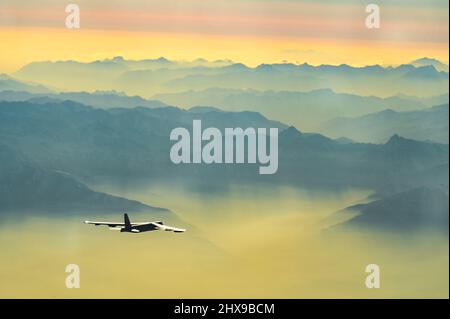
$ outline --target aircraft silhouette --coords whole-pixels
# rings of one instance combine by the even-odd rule
[[[125,212],[124,217],[124,222],[113,222],[91,221],[84,221],[85,224],[91,224],[97,226],[104,225],[108,226],[112,230],[120,230],[120,232],[140,233],[143,232],[161,230],[168,231],[172,231],[176,233],[179,233],[187,231],[184,229],[178,228],[165,225],[160,221],[134,223],[132,223],[129,218]]]

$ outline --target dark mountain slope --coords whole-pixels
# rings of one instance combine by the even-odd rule
[[[40,168],[28,160],[12,148],[0,144],[0,161],[1,165],[0,176],[0,211],[26,211],[30,210],[35,211],[57,212],[55,211],[73,212],[90,211],[94,212],[105,211],[112,212],[135,211],[158,211],[163,212],[164,210],[142,204],[138,202],[93,191],[69,174]]]
[[[384,142],[392,135],[397,134],[401,136],[418,140],[428,140],[436,142],[448,144],[449,138],[449,108],[447,104],[421,110],[405,112],[397,112],[390,109],[375,113],[368,114],[360,117],[352,118],[337,118],[327,122],[320,126],[320,131],[332,137],[338,138],[344,136],[360,142],[365,142],[380,143]]]
[[[449,199],[448,192],[445,192],[440,189],[425,187],[419,187],[380,199],[367,204],[358,205],[347,208],[347,210],[357,212],[359,215],[351,219],[344,224],[345,227],[360,227],[390,231],[394,230],[405,231],[410,231],[432,229],[448,232],[449,220]]]
[[[35,104],[26,102],[0,102],[0,136],[3,142],[20,150],[29,158],[33,158],[41,167],[68,172],[85,180],[104,177],[114,179],[124,178],[130,180],[141,178],[148,180],[152,178],[170,179],[191,178],[208,183],[224,183],[233,181],[291,183],[298,185],[309,185],[341,187],[356,186],[375,188],[385,184],[387,180],[406,174],[448,163],[448,146],[444,145],[414,141],[395,136],[387,143],[382,145],[350,143],[341,143],[319,134],[303,133],[292,127],[287,129],[282,123],[271,121],[255,112],[225,112],[218,110],[188,111],[170,107],[153,109],[145,108],[102,110],[67,101],[62,103]],[[203,128],[214,126],[222,130],[227,127],[279,127],[279,169],[275,175],[259,176],[257,164],[221,165],[174,165],[169,158],[171,146],[175,143],[168,140],[171,130],[178,127],[184,127],[190,130],[194,119],[201,119]]]

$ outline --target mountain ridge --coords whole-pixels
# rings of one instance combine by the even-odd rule
[[[94,191],[74,178],[71,174],[54,170],[43,169],[27,159],[23,154],[8,146],[0,143],[0,157],[3,169],[0,173],[0,212],[27,211],[38,211],[42,210],[49,213],[53,213],[62,210],[68,212],[89,210],[114,212],[135,211],[169,212],[168,210],[143,204],[137,201],[131,200]]]
[[[200,61],[192,62],[182,62],[163,60],[128,60],[123,59],[109,59],[86,62],[67,61],[47,62],[33,62],[24,66],[13,74],[19,79],[27,80],[68,91],[85,91],[92,87],[103,90],[117,89],[132,95],[137,94],[146,97],[159,93],[179,92],[192,89],[200,90],[216,86],[224,88],[252,88],[260,90],[270,89],[279,90],[307,91],[324,88],[331,88],[335,91],[361,95],[389,96],[399,94],[414,94],[422,97],[441,94],[448,92],[448,72],[440,71],[432,65],[405,65],[384,67],[379,65],[364,66],[336,65],[317,65],[286,63],[262,63],[253,67],[234,62],[217,63]]]
[[[395,133],[407,138],[425,141],[429,140],[435,142],[448,144],[449,140],[448,130],[449,108],[448,103],[418,110],[404,111],[397,111],[389,109],[356,117],[340,117],[332,119],[321,124],[318,129],[321,132],[334,138],[344,136],[360,142],[365,142],[380,143],[386,140]]]

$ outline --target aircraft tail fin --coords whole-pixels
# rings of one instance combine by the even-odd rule
[[[124,221],[125,227],[126,229],[130,229],[131,228],[131,224],[130,219],[129,220],[128,214],[125,213],[124,216]]]

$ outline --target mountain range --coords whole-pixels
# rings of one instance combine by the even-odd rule
[[[101,182],[136,184],[141,182],[152,183],[163,181],[180,183],[188,182],[189,187],[208,192],[218,187],[226,191],[227,185],[235,183],[253,185],[260,183],[305,187],[309,189],[345,189],[351,187],[378,189],[378,201],[419,186],[435,187],[438,180],[434,178],[438,167],[448,167],[448,145],[410,140],[394,134],[386,144],[363,144],[350,141],[334,140],[319,134],[301,132],[280,122],[272,121],[255,112],[228,112],[210,107],[198,107],[186,110],[173,107],[151,108],[122,108],[100,109],[70,101],[54,101],[47,103],[28,102],[0,102],[0,136],[2,141],[1,156],[2,161],[0,207],[2,211],[21,210],[29,208],[53,210],[77,210],[85,209],[118,211],[124,209],[128,211],[152,208],[140,203],[92,191],[85,183]],[[179,127],[191,128],[193,119],[201,119],[204,127],[276,127],[280,130],[279,139],[279,169],[276,175],[261,176],[252,164],[226,165],[175,165],[169,159],[170,142],[168,138],[172,128]],[[382,211],[384,223],[394,223],[390,215]],[[385,193],[394,180],[398,186]],[[448,184],[438,186],[448,193]],[[426,207],[428,197],[424,197],[422,207]],[[437,204],[444,205],[446,199],[438,196],[442,200]]]
[[[25,91],[3,90],[5,91],[0,91],[0,101],[6,101],[15,102],[22,101],[29,101],[33,103],[42,103],[61,102],[69,100],[99,108],[109,108],[122,107],[126,108],[143,107],[152,108],[168,106],[166,104],[156,100],[148,100],[138,96],[129,96],[121,92],[111,91],[96,91],[91,93],[85,92],[71,92],[49,93],[32,93]]]
[[[0,74],[0,91],[25,91],[31,93],[50,93],[51,91],[43,85],[21,81],[18,80],[8,75],[4,74]]]
[[[138,212],[144,211],[172,214],[167,210],[146,205],[139,202],[94,191],[70,174],[60,171],[42,168],[12,147],[0,144],[0,160],[2,169],[0,171],[0,212],[35,212],[56,213],[61,210],[67,213],[88,211],[97,212],[121,212],[125,211]]]
[[[0,157],[2,164],[0,175],[0,211],[65,211],[148,211],[166,214],[171,212],[130,200],[94,191],[90,186],[97,182],[138,184],[163,182],[186,183],[189,188],[204,192],[216,190],[226,191],[230,185],[286,185],[313,190],[369,189],[374,191],[366,204],[348,207],[347,211],[356,212],[357,216],[347,221],[343,227],[386,229],[410,231],[429,227],[443,229],[442,225],[448,220],[448,67],[437,60],[422,58],[403,65],[383,67],[378,65],[361,67],[299,64],[264,64],[252,67],[226,60],[209,62],[201,59],[190,62],[171,61],[166,59],[127,60],[121,57],[85,63],[75,61],[35,62],[25,66],[12,76],[0,75]],[[277,174],[261,176],[254,164],[218,165],[175,165],[169,159],[171,143],[169,136],[173,128],[184,127],[191,131],[193,119],[201,119],[203,127],[215,127],[222,130],[226,127],[276,127],[279,131],[279,168]]]
[[[388,109],[399,111],[407,111],[424,109],[434,105],[448,103],[448,94],[426,98],[420,98],[408,96],[400,96],[385,98],[359,96],[350,94],[336,93],[328,89],[304,92],[239,90],[231,90],[215,88],[197,92],[197,91],[168,94],[156,94],[153,99],[145,99],[139,96],[129,96],[122,92],[112,91],[32,93],[19,90],[8,90],[0,91],[0,101],[29,101],[35,103],[55,102],[69,100],[100,108],[128,108],[139,107],[156,108],[171,105],[175,105],[187,108],[198,106],[215,106],[227,111],[239,111],[246,110],[258,112],[270,118],[301,128],[302,130],[329,133],[329,131],[323,131],[323,123],[339,117],[356,117]]]
[[[320,126],[319,131],[327,135],[335,138],[344,136],[359,142],[376,143],[382,143],[389,139],[392,135],[397,134],[409,138],[418,140],[431,141],[448,144],[449,142],[449,105],[446,104],[420,110],[412,111],[399,112],[389,109],[353,118],[340,117],[326,122]]]
[[[0,102],[0,135],[3,143],[13,146],[45,168],[67,172],[85,180],[101,177],[115,179],[126,178],[131,180],[137,178],[180,179],[184,177],[210,183],[225,183],[229,181],[265,181],[324,187],[364,186],[373,187],[382,185],[388,176],[396,176],[402,172],[410,172],[448,163],[448,145],[415,141],[394,136],[385,144],[342,143],[319,134],[302,133],[295,128],[270,120],[256,112],[227,112],[212,108],[196,108],[185,110],[173,107],[155,108],[128,108],[98,109],[69,101],[55,103],[37,104],[26,102]],[[203,127],[216,127],[222,130],[226,127],[278,127],[280,131],[279,138],[279,170],[276,176],[261,178],[251,164],[234,165],[199,165],[195,167],[174,164],[169,160],[170,142],[168,138],[172,129],[178,127],[191,129],[193,119],[201,119]]]
[[[417,187],[376,200],[366,204],[360,204],[352,206],[339,213],[350,212],[357,215],[344,223],[333,227],[340,229],[357,229],[359,228],[381,230],[387,232],[424,231],[428,230],[433,231],[437,230],[448,234],[449,226],[449,194],[440,189],[425,187]]]
[[[436,63],[427,63],[423,61],[415,62],[417,66],[410,64],[383,67],[379,65],[357,67],[346,65],[318,65],[284,63],[280,64],[262,64],[255,67],[250,67],[240,63],[232,63],[228,61],[212,62],[182,63],[165,59],[130,61],[120,57],[90,62],[64,61],[51,62],[47,61],[29,63],[13,74],[17,79],[35,82],[64,91],[88,91],[94,87],[98,90],[113,90],[122,91],[128,94],[149,97],[158,93],[172,93],[193,90],[204,90],[210,88],[270,90],[279,91],[308,91],[327,88],[337,92],[368,96],[373,95],[384,97],[402,94],[424,97],[448,93],[448,73],[435,68]]]
[[[343,93],[336,93],[329,89],[317,90],[308,92],[290,91],[264,91],[210,88],[202,91],[190,91],[178,93],[154,95],[154,99],[162,101],[168,104],[189,107],[199,105],[213,105],[229,111],[236,111],[244,109],[259,112],[270,118],[278,120],[308,131],[321,131],[322,123],[337,117],[352,117],[361,116],[373,112],[378,112],[387,109],[392,109],[398,111],[408,111],[426,108],[437,104],[448,103],[448,94],[425,99],[421,99],[405,96],[397,96],[386,98],[381,98],[373,96],[361,96]]]
[[[436,59],[424,57],[410,62],[410,64],[416,67],[430,66],[430,65],[434,67],[436,70],[446,72],[448,73],[449,71],[449,67],[448,65],[443,63]]]

